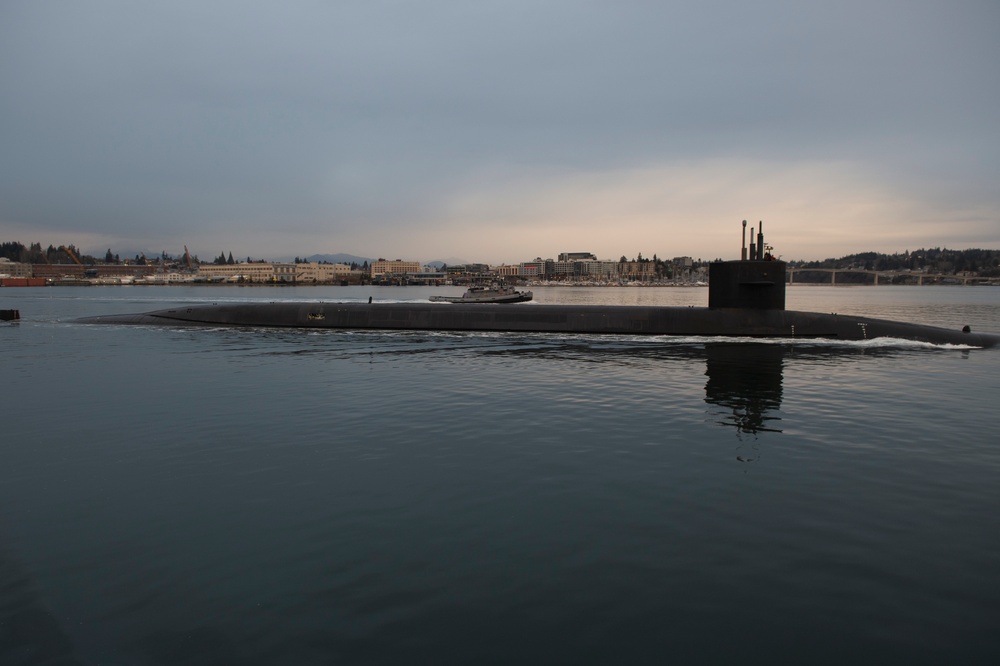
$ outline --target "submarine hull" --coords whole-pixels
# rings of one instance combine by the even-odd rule
[[[889,337],[939,344],[952,344],[979,347],[993,347],[1000,344],[1000,334],[966,332],[924,325],[853,316],[789,311],[783,309],[541,305],[519,306],[481,304],[373,303],[255,303],[181,307],[137,314],[100,316],[82,319],[79,323],[108,324],[275,327],[353,329],[521,332],[742,337],[818,338],[861,340]]]

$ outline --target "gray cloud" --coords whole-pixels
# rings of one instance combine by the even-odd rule
[[[1000,8],[991,2],[768,3],[505,3],[426,2],[295,3],[288,6],[239,2],[138,4],[129,2],[7,3],[0,7],[0,132],[0,229],[37,229],[38,234],[79,232],[128,243],[198,242],[230,237],[236,252],[258,255],[274,250],[270,231],[282,226],[299,246],[279,248],[294,255],[321,244],[324,250],[398,254],[386,232],[397,230],[431,237],[456,198],[465,199],[471,183],[480,197],[491,176],[505,182],[521,173],[551,174],[560,182],[577,173],[612,173],[722,160],[760,160],[762,164],[855,164],[884,187],[944,217],[978,211],[982,237],[999,243],[1000,130],[995,120],[1000,94],[992,71],[1000,58]],[[510,261],[539,252],[526,237],[521,257],[492,257],[488,247],[448,248],[450,253]],[[563,221],[538,215],[539,207],[525,200],[533,224],[543,228]],[[468,224],[485,224],[492,214],[464,212]],[[496,195],[529,196],[504,184]],[[367,247],[341,247],[343,238]],[[563,215],[574,216],[569,197]]]

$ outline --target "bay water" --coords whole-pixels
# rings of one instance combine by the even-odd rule
[[[133,287],[0,289],[0,309],[20,309],[21,322],[0,324],[0,664],[223,664],[994,663],[1000,662],[1000,351],[893,341],[846,342],[611,336],[108,326],[74,324],[76,317],[155,310],[181,304],[253,301],[419,301],[460,287]],[[951,286],[795,287],[788,289],[788,309],[880,317],[1000,333],[1000,288]],[[536,288],[536,303],[706,306],[705,288]]]

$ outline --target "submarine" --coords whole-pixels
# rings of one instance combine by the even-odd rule
[[[786,263],[772,256],[759,227],[755,240],[752,226],[748,252],[744,220],[741,259],[709,263],[709,307],[583,305],[454,303],[340,303],[251,303],[183,306],[143,313],[96,316],[75,320],[85,324],[123,324],[176,326],[204,326],[451,331],[586,334],[610,334],[734,338],[805,338],[856,341],[891,338],[945,345],[991,348],[1000,345],[1000,334],[972,332],[968,326],[955,330],[934,326],[847,315],[789,311],[785,309]]]

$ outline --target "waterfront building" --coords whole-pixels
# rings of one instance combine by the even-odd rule
[[[377,261],[373,262],[370,269],[370,273],[372,277],[381,276],[386,274],[401,275],[408,273],[419,273],[423,271],[420,262],[396,260],[387,260],[380,258]]]
[[[32,266],[31,264],[12,261],[6,258],[0,258],[0,276],[16,278],[28,278],[33,277]]]
[[[141,277],[155,273],[158,269],[158,266],[149,265],[127,264],[99,264],[86,267],[86,275],[101,278]]]
[[[683,257],[675,257],[672,261],[674,280],[690,280],[692,277],[691,273],[693,266],[693,258],[685,256]]]
[[[282,282],[296,282],[296,278],[299,271],[299,264],[293,263],[272,263],[273,268],[272,279]]]
[[[592,260],[579,260],[575,262],[576,274],[581,277],[596,278],[610,278],[618,275],[618,262],[594,259]]]
[[[169,272],[158,272],[147,274],[141,278],[141,283],[148,284],[177,284],[185,282],[189,282],[193,280],[193,275],[174,271]],[[120,277],[115,279],[121,279]],[[136,284],[140,284],[138,281]]]
[[[656,279],[656,264],[652,261],[628,261],[626,262],[620,262],[618,266],[620,276],[631,280],[650,281]]]
[[[560,253],[557,261],[546,260],[546,275],[555,279],[568,280],[581,279],[588,280],[613,278],[618,272],[618,262],[599,260],[591,253],[579,252],[575,253]]]
[[[425,270],[419,273],[409,273],[402,276],[405,284],[414,285],[438,285],[445,284],[449,279],[449,274],[442,271],[435,271]]]
[[[597,260],[597,256],[592,253],[586,252],[571,252],[565,253],[559,253],[558,261],[563,262],[569,262],[581,260]]]
[[[347,280],[351,277],[352,273],[350,265],[341,263],[330,264],[330,263],[309,262],[297,264],[296,281],[323,283],[338,283]]]
[[[693,258],[685,256],[683,257],[675,257],[672,261],[673,267],[678,270],[690,270],[693,266]]]
[[[251,262],[234,264],[206,264],[199,267],[198,275],[210,279],[223,279],[233,281],[241,279],[256,282],[265,282],[272,281],[292,283],[326,283],[335,284],[350,280],[357,282],[360,278],[359,272],[353,271],[349,265],[340,263],[336,264],[313,262],[294,263],[278,262]]]
[[[499,277],[514,277],[519,275],[520,267],[519,265],[508,265],[504,264],[497,266],[491,266],[490,271]]]
[[[536,260],[531,262],[522,262],[519,266],[519,275],[523,277],[545,277],[545,262],[539,258],[536,258]]]
[[[32,267],[33,277],[37,277],[55,280],[67,278],[78,278],[82,279],[85,275],[85,270],[84,266],[77,264],[34,264]]]
[[[251,262],[247,263],[227,264],[204,264],[198,267],[198,275],[211,279],[242,280],[257,282],[270,281],[275,278],[274,265],[268,262]]]
[[[448,265],[445,270],[450,275],[483,275],[488,274],[491,270],[488,265],[479,263],[471,263],[467,264],[458,264]],[[429,271],[433,269],[425,267],[425,270]]]
[[[144,276],[151,275],[157,271],[157,267],[152,265],[124,264],[96,264],[92,265],[66,264],[33,264],[31,268],[33,277],[57,280],[68,278],[80,279],[85,278],[97,278],[101,279],[114,278],[140,278]]]
[[[550,276],[559,279],[570,279],[574,277],[576,273],[576,261],[560,260],[554,262]],[[565,255],[560,255],[561,257]]]

